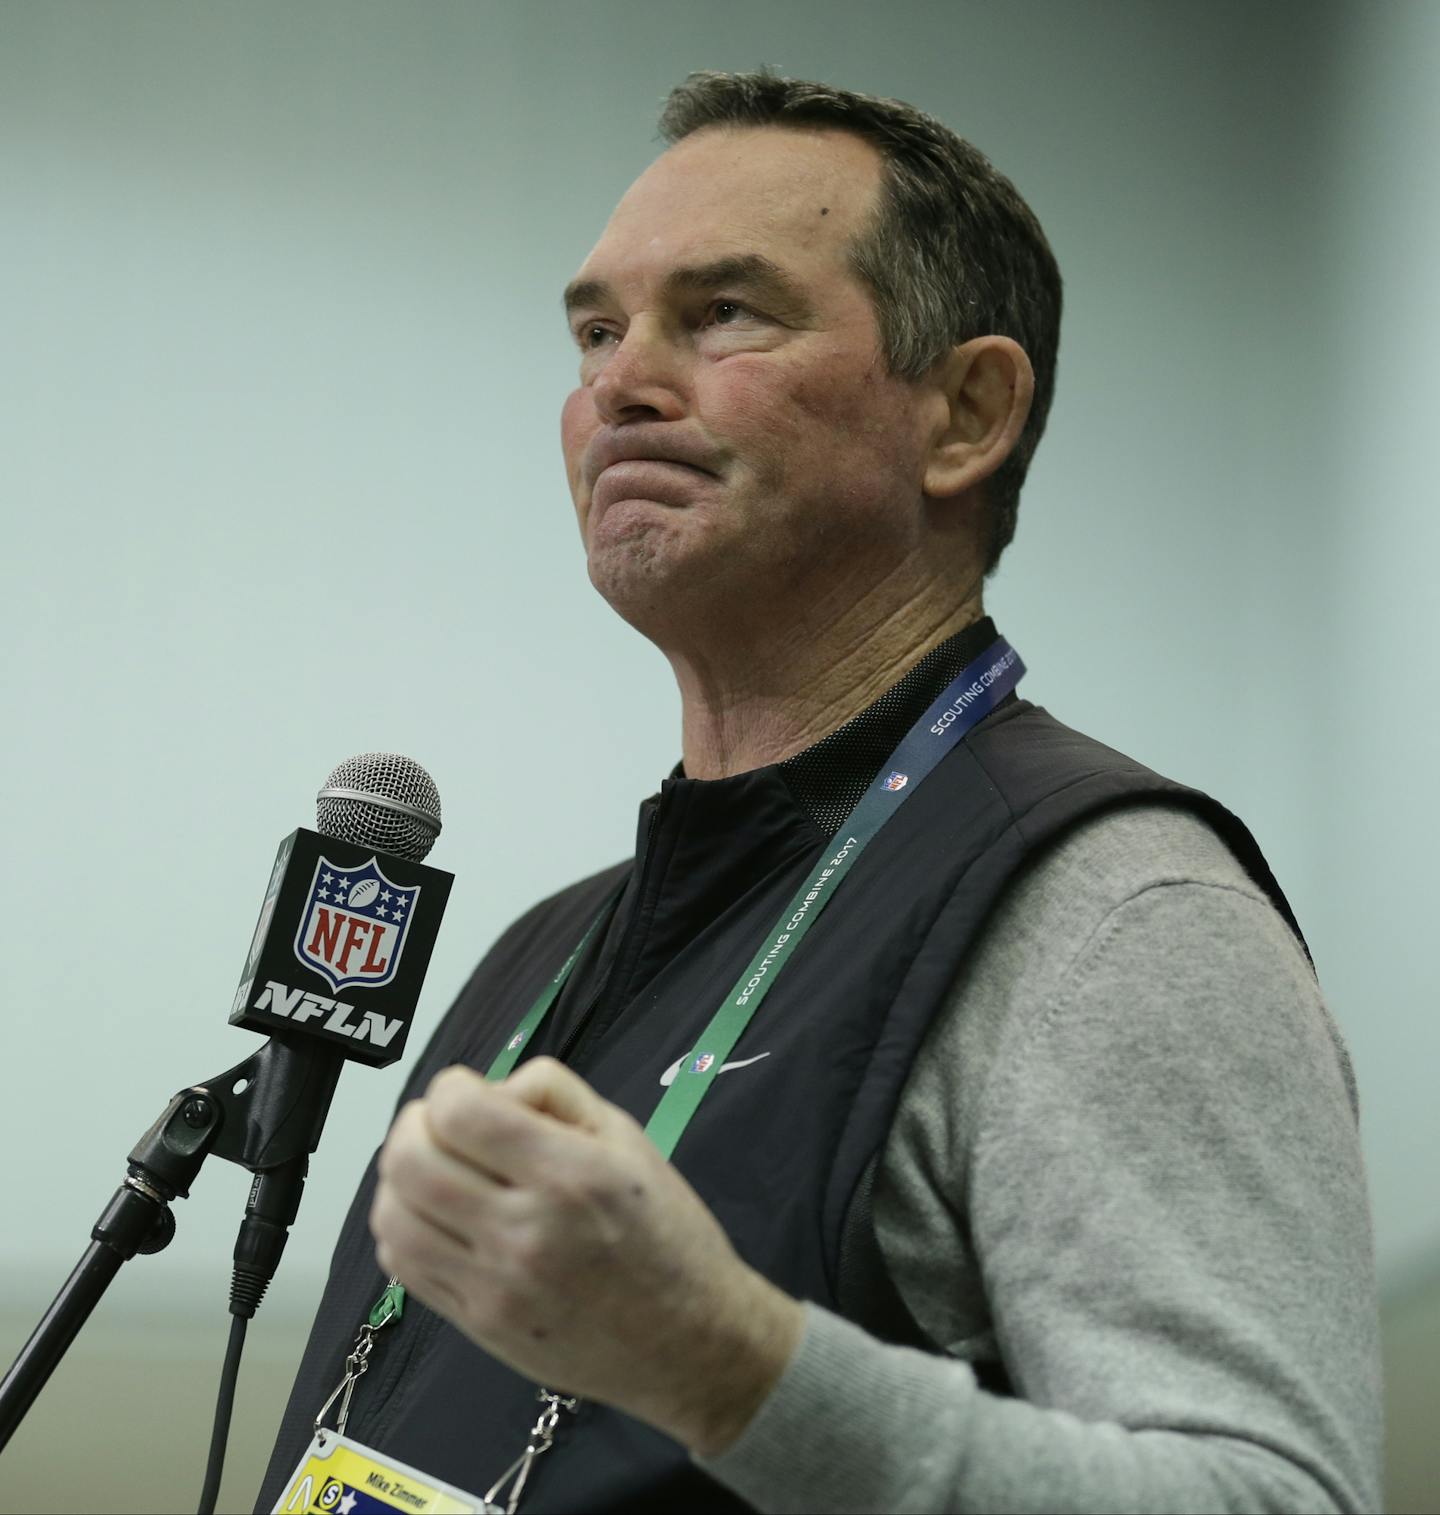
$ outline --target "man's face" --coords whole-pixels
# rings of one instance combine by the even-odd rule
[[[565,402],[561,423],[566,465],[593,582],[619,612],[660,641],[683,605],[742,611],[759,596],[801,595],[821,604],[863,590],[895,567],[914,547],[926,440],[936,419],[911,385],[887,375],[870,296],[847,266],[848,245],[866,225],[880,186],[881,158],[867,143],[842,132],[766,128],[701,130],[666,152],[629,190],[566,294],[572,332],[580,350],[580,383]]]

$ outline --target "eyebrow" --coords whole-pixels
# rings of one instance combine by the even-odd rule
[[[750,253],[726,256],[701,265],[677,268],[667,275],[662,287],[665,294],[702,293],[726,287],[747,289],[782,306],[793,316],[808,316],[811,312],[810,304],[797,280],[779,265],[763,255]],[[607,303],[614,299],[614,291],[606,281],[595,279],[580,279],[572,282],[564,291],[563,302],[567,314],[573,314],[577,309]]]

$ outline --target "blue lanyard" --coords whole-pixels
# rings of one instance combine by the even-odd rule
[[[646,1126],[645,1130],[668,1159],[719,1071],[793,953],[870,842],[938,764],[1017,685],[1026,668],[1005,639],[999,638],[964,669],[909,730],[837,832],[832,846],[795,895],[689,1053]],[[556,1001],[582,951],[612,907],[610,901],[525,1016],[485,1076],[492,1081],[506,1076]]]

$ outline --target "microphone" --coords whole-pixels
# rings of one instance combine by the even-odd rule
[[[418,762],[397,753],[362,753],[335,767],[317,796],[317,830],[324,835],[367,846],[413,862],[424,862],[441,830],[440,796],[432,778]]]
[[[219,1088],[186,1091],[203,1110],[213,1110],[218,1121],[210,1150],[250,1168],[254,1175],[234,1247],[230,1297],[231,1330],[199,1511],[215,1511],[245,1326],[258,1309],[283,1254],[344,1059],[385,1065],[401,1056],[453,878],[423,864],[441,829],[440,799],[434,782],[419,764],[398,754],[363,753],[336,767],[317,796],[317,830],[298,829],[281,842],[231,1013],[230,1022],[272,1034],[255,1056],[215,1081]]]
[[[401,1056],[454,876],[422,865],[441,829],[440,799],[434,781],[417,762],[397,754],[364,752],[334,769],[317,796],[317,830],[298,829],[281,841],[229,1021],[271,1035],[314,1037],[354,1060],[385,1066]]]
[[[202,1509],[213,1509],[244,1327],[263,1299],[299,1207],[309,1156],[317,1147],[341,1067],[346,1059],[384,1066],[401,1056],[454,877],[423,862],[441,829],[440,799],[432,779],[418,763],[397,754],[363,753],[338,766],[317,795],[317,830],[297,829],[280,843],[229,1020],[268,1035],[265,1044],[225,1073],[182,1089],[128,1155],[128,1174],[91,1231],[91,1244],[0,1385],[0,1451],[124,1261],[163,1249],[175,1235],[171,1201],[186,1197],[207,1155],[239,1164],[255,1174],[235,1247],[230,1297],[232,1328]]]
[[[441,830],[440,796],[430,775],[413,759],[392,753],[362,753],[334,768],[317,796],[317,829],[299,828],[281,841],[229,1021],[271,1035],[256,1056],[216,1081],[229,1123],[218,1132],[213,1151],[242,1163],[255,1173],[235,1248],[231,1314],[253,1316],[277,1267],[299,1205],[310,1152],[315,1151],[344,1059],[385,1066],[401,1056],[454,876],[423,864]]]

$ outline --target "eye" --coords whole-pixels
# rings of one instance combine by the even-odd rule
[[[592,351],[614,337],[614,333],[608,328],[598,323],[584,323],[575,330],[576,339],[582,351]]]
[[[707,320],[705,324],[722,325],[733,325],[747,318],[754,318],[756,313],[746,306],[736,301],[726,299],[713,302],[707,312]]]

